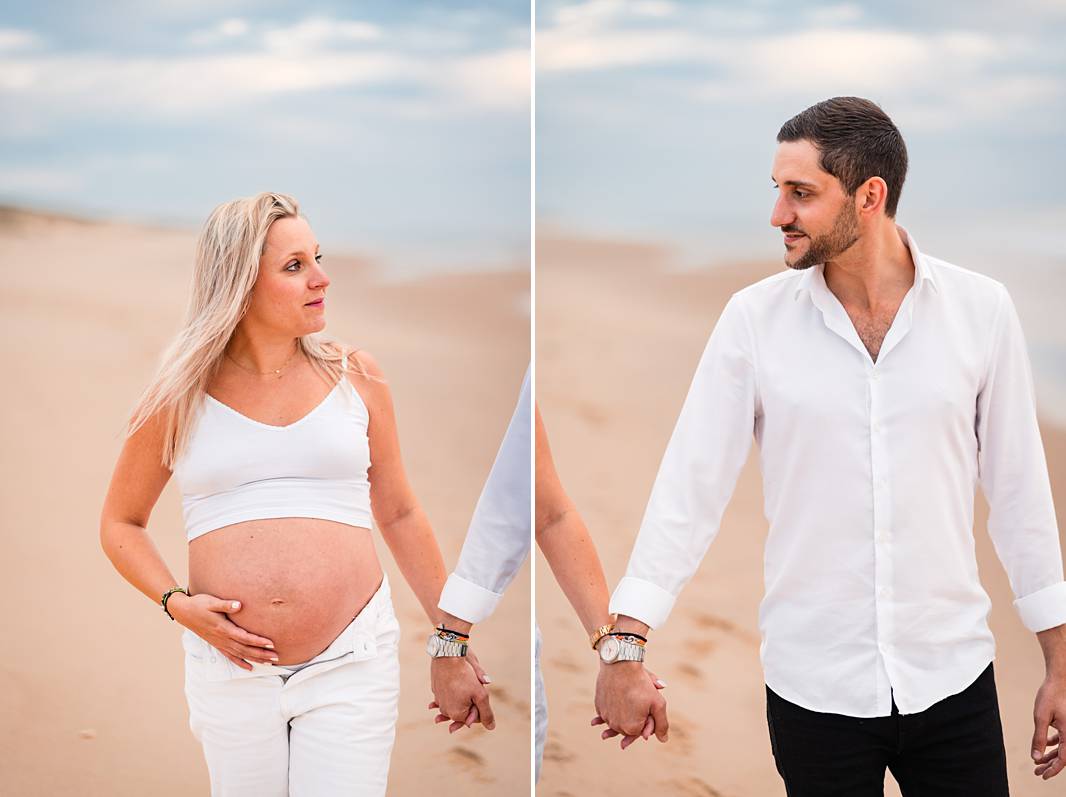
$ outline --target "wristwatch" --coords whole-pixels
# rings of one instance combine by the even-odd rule
[[[453,632],[441,629],[435,629],[428,637],[426,649],[427,653],[431,658],[452,657],[465,657],[468,649],[467,637],[463,637]]]
[[[643,662],[645,655],[645,644],[640,636],[618,633],[614,633],[606,636],[601,640],[597,649],[602,663],[610,664],[622,661],[634,661]]]

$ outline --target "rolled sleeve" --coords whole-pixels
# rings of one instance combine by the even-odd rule
[[[989,506],[988,530],[999,558],[1006,570],[1022,622],[1033,631],[1043,630],[1066,622],[1066,593],[1060,543],[1048,470],[1038,425],[1033,379],[1022,328],[1013,302],[1005,287],[1000,286],[1000,300],[984,384],[979,392],[977,404],[978,475]]]
[[[664,623],[678,594],[694,574],[719,529],[720,522],[752,444],[757,406],[753,340],[739,293],[728,301],[707,343],[662,459],[625,574],[612,598],[611,609],[656,627]]]
[[[440,596],[438,607],[452,615],[472,623],[481,622],[493,613],[502,597],[502,593],[497,593],[453,573],[448,578]]]
[[[1066,582],[1059,582],[1031,594],[1015,600],[1014,604],[1024,625],[1031,631],[1040,632],[1066,623]]]
[[[653,583],[642,579],[628,576],[622,578],[612,595],[609,606],[609,613],[629,616],[653,628],[661,626],[665,621],[672,610],[677,596]]]

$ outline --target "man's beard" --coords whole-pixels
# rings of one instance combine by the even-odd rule
[[[824,263],[850,248],[860,238],[857,215],[853,203],[847,198],[843,203],[830,231],[823,235],[810,239],[807,251],[794,263],[788,263],[787,256],[785,262],[791,269],[804,270],[820,263]],[[782,231],[792,231],[790,226],[782,227]]]

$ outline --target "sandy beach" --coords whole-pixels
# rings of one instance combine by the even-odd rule
[[[562,481],[586,521],[602,559],[610,590],[622,575],[662,455],[704,345],[725,302],[733,292],[784,267],[778,263],[739,263],[734,267],[683,273],[672,271],[669,249],[643,244],[574,238],[555,233],[538,238],[536,290],[537,397]],[[653,633],[646,665],[669,684],[665,691],[671,723],[669,743],[639,741],[622,753],[617,740],[600,741],[599,730],[590,727],[597,662],[575,617],[539,552],[536,567],[536,612],[543,634],[542,662],[549,706],[549,734],[538,795],[557,797],[610,793],[621,785],[634,792],[699,797],[774,797],[785,793],[773,762],[765,719],[765,695],[759,656],[757,610],[762,594],[762,556],[767,527],[763,512],[757,448],[753,445],[719,534],[665,626]],[[1063,786],[1034,777],[1029,755],[1033,701],[1045,671],[1037,639],[1018,620],[1009,586],[986,532],[987,507],[977,496],[975,531],[981,578],[994,603],[990,623],[997,642],[996,675],[1007,750],[1011,793],[1020,797],[1057,793]],[[1044,423],[1041,428],[1060,520],[1066,515],[1066,432]],[[886,795],[900,794],[890,775],[886,779]]]
[[[119,576],[100,548],[97,522],[128,414],[181,320],[188,293],[195,231],[80,220],[9,209],[0,212],[0,244],[10,265],[0,296],[8,389],[3,422],[0,580],[7,608],[1,620],[0,691],[0,793],[31,796],[206,795],[209,781],[200,746],[191,735],[182,684],[181,628]],[[327,334],[373,352],[391,383],[408,474],[436,530],[449,570],[455,563],[467,524],[513,409],[529,356],[528,273],[518,270],[388,281],[372,263],[335,254],[321,241],[331,282]],[[525,794],[529,783],[529,566],[523,568],[493,618],[475,628],[474,647],[494,681],[491,691],[497,718],[496,731],[464,730],[452,736],[432,722],[425,641],[428,622],[383,544],[378,551],[392,584],[393,598],[403,629],[401,648],[402,693],[389,795]],[[148,531],[179,582],[188,575],[179,490],[171,479],[154,509]]]

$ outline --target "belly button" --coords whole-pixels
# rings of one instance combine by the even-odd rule
[[[270,601],[271,605],[275,605],[275,606],[284,604],[285,602],[283,599],[279,598],[275,598]]]

